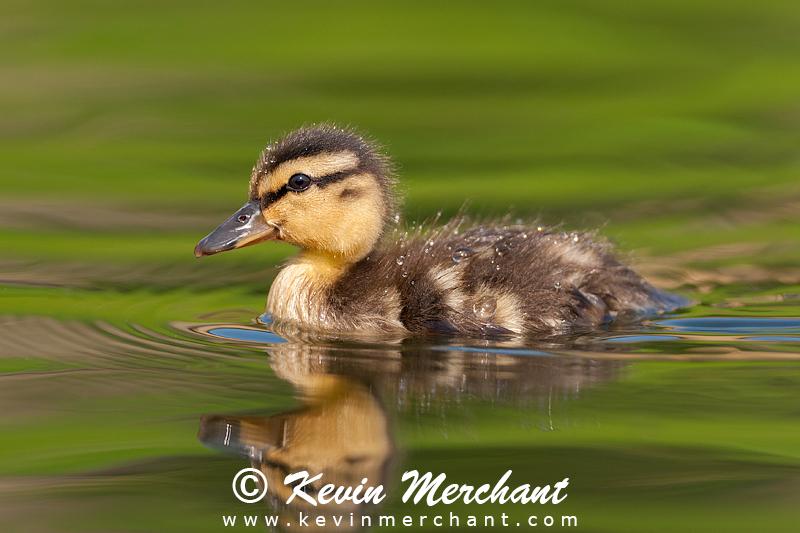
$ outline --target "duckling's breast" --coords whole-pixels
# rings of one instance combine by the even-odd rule
[[[373,279],[375,265],[368,259],[349,269],[331,267],[329,262],[314,256],[306,256],[302,254],[280,271],[270,289],[265,310],[277,320],[309,326],[316,329],[334,331],[401,331],[405,329],[399,318],[400,313],[399,292],[388,283],[372,291],[350,290],[340,288],[342,281],[356,280],[356,286],[363,287],[365,283],[358,284],[358,277],[363,282]]]

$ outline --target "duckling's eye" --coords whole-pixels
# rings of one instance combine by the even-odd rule
[[[312,179],[308,176],[304,174],[293,174],[289,179],[287,183],[287,188],[293,191],[298,192],[306,190],[312,183]]]

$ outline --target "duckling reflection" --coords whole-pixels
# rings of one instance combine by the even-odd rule
[[[327,374],[305,373],[295,370],[288,373],[300,390],[304,405],[297,410],[268,417],[246,417],[203,415],[200,423],[199,440],[209,448],[236,453],[249,458],[253,468],[259,469],[266,477],[268,490],[279,515],[278,526],[287,531],[298,527],[298,512],[310,517],[304,529],[347,531],[361,528],[363,517],[370,512],[371,502],[356,503],[352,500],[316,506],[301,498],[290,498],[297,482],[289,485],[283,483],[289,473],[307,471],[309,480],[322,473],[321,478],[304,486],[305,492],[314,499],[323,485],[332,484],[337,487],[357,487],[366,480],[367,486],[376,487],[386,484],[390,461],[394,447],[386,412],[366,385],[346,376]],[[325,526],[319,526],[315,520],[320,516],[325,517]]]
[[[303,404],[299,409],[269,417],[206,415],[201,418],[199,440],[210,448],[234,453],[249,459],[253,467],[264,473],[272,502],[279,516],[278,527],[289,530],[296,526],[300,511],[309,518],[303,529],[358,529],[364,525],[373,525],[376,507],[370,503],[342,502],[316,506],[298,497],[290,499],[294,487],[283,484],[287,475],[306,470],[309,480],[320,473],[324,476],[307,487],[309,496],[316,497],[322,486],[330,483],[337,487],[358,487],[366,478],[365,488],[383,486],[383,495],[393,491],[393,475],[398,449],[393,439],[392,424],[385,405],[392,405],[400,414],[417,409],[417,415],[440,410],[431,419],[433,423],[447,424],[447,417],[455,410],[468,409],[471,402],[498,401],[512,408],[519,407],[546,413],[549,403],[572,397],[584,388],[615,377],[621,365],[613,360],[595,361],[579,358],[522,356],[407,344],[381,350],[356,345],[349,349],[289,342],[269,347],[269,363],[276,376],[293,384]],[[248,328],[244,326],[203,325],[192,329],[218,332],[226,328]],[[540,429],[551,429],[553,424],[541,415]],[[325,516],[325,527],[316,526],[316,516]]]

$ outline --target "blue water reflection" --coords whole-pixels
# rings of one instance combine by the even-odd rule
[[[699,318],[678,318],[652,322],[654,325],[673,330],[689,333],[755,335],[759,335],[767,333],[794,333],[800,335],[800,319],[794,318],[762,318],[740,317],[701,317]]]
[[[220,327],[207,330],[208,334],[226,339],[262,343],[273,344],[284,343],[288,341],[268,331],[239,327]]]

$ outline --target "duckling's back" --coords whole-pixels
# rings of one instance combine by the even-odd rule
[[[517,225],[479,225],[459,232],[463,220],[456,220],[439,229],[391,239],[343,275],[328,292],[330,319],[339,325],[335,329],[373,329],[385,319],[413,333],[440,332],[479,334],[501,334],[561,330],[578,326],[602,324],[623,313],[650,314],[685,306],[689,301],[652,287],[610,253],[609,246],[588,234],[549,232],[546,228]]]

